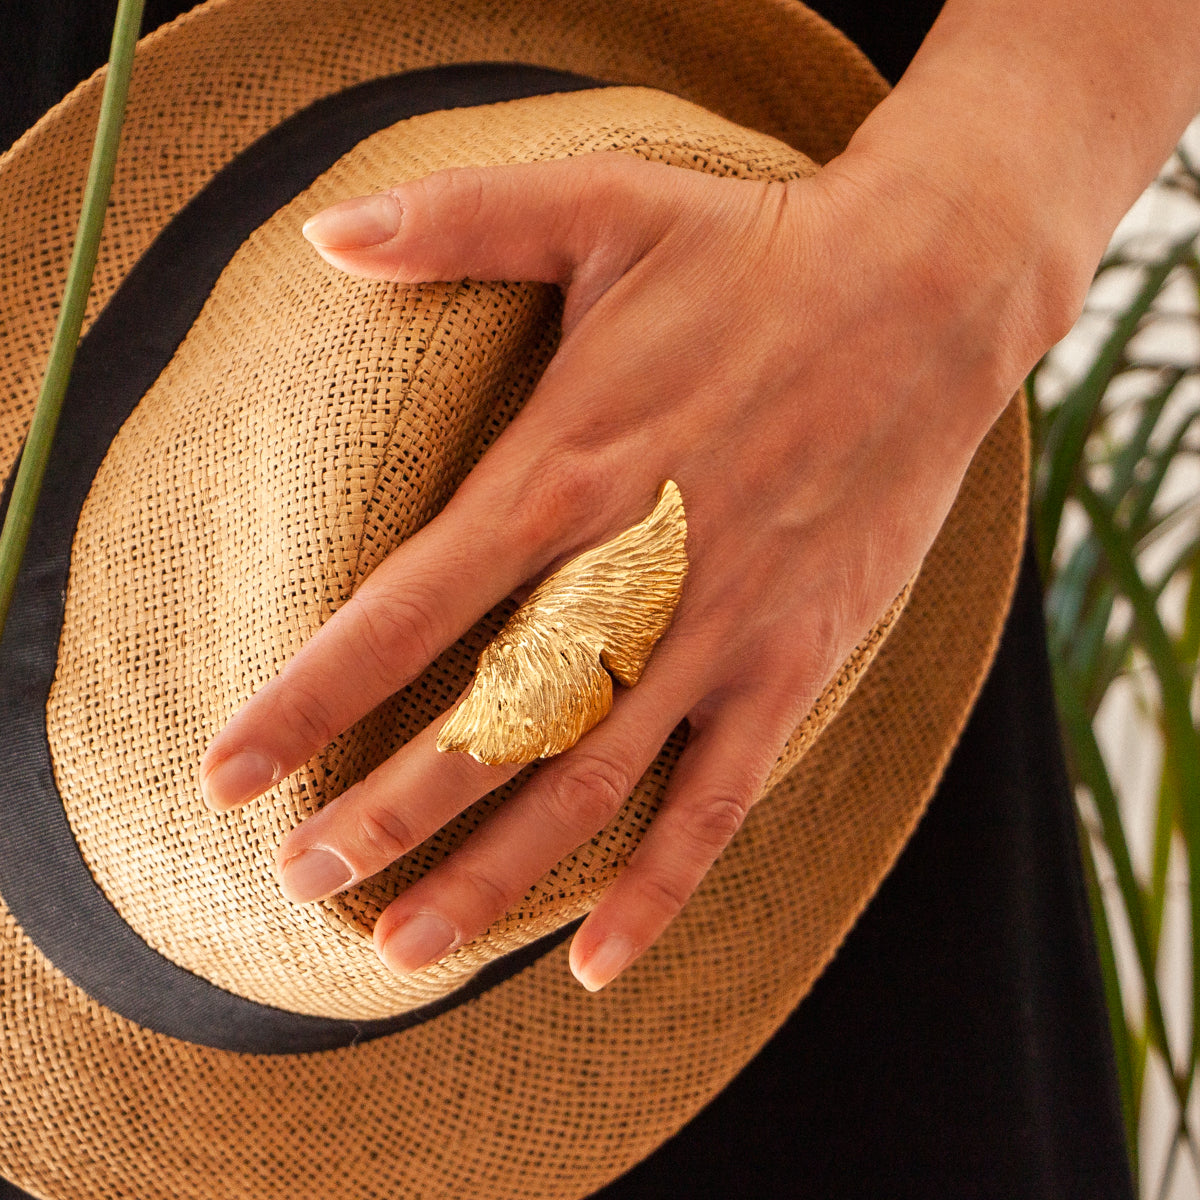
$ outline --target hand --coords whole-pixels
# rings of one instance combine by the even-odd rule
[[[572,750],[546,763],[468,842],[390,905],[373,935],[381,959],[396,972],[412,971],[481,933],[550,868],[609,821],[677,723],[686,719],[689,739],[660,812],[636,853],[574,937],[570,965],[585,987],[601,988],[658,938],[742,823],[786,740],[841,662],[915,572],[944,519],[973,451],[1048,338],[1027,261],[996,237],[973,241],[961,208],[921,185],[895,195],[884,164],[839,162],[815,178],[784,185],[725,180],[612,154],[526,166],[452,171],[337,206],[311,221],[305,232],[332,264],[362,276],[410,282],[465,278],[555,281],[565,290],[564,339],[534,395],[436,519],[393,553],[279,675],[248,702],[210,746],[201,768],[208,803],[226,809],[262,792],[409,680],[499,600],[645,516],[663,479],[675,479],[687,504],[690,571],[677,615],[637,687],[619,694],[611,714]],[[285,838],[278,854],[284,892],[299,903],[333,893],[382,869],[515,772],[434,749],[438,722]]]

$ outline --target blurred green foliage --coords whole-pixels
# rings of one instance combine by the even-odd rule
[[[1195,231],[1152,250],[1117,247],[1100,265],[1093,297],[1116,284],[1123,297],[1104,323],[1084,367],[1065,387],[1052,385],[1059,373],[1048,358],[1028,381],[1035,440],[1034,520],[1044,578],[1049,644],[1070,769],[1076,786],[1086,870],[1112,1024],[1129,1143],[1142,1196],[1167,1196],[1186,1154],[1200,1179],[1200,1146],[1186,1115],[1197,1075],[1200,980],[1200,744],[1193,704],[1200,636],[1200,488],[1182,481],[1200,462],[1200,367],[1195,346],[1200,338],[1200,239]],[[1152,740],[1161,739],[1161,757],[1150,816],[1123,797],[1113,749],[1102,747],[1096,736],[1097,715],[1117,686],[1139,701]],[[1161,990],[1167,969],[1163,919],[1180,874],[1171,857],[1181,854],[1186,867],[1191,1007],[1182,1020],[1169,1021]],[[1138,1147],[1150,1069],[1156,1060],[1170,1082],[1174,1130],[1163,1161],[1141,1162]],[[1181,150],[1162,186],[1181,189],[1200,200],[1200,174]],[[1178,297],[1182,287],[1197,301],[1183,312],[1165,313],[1164,293]],[[1118,947],[1131,944],[1136,970],[1118,972]],[[1167,353],[1153,335],[1166,321],[1177,335]],[[1151,846],[1148,863],[1136,864],[1130,843]],[[1135,819],[1152,828],[1132,829]]]

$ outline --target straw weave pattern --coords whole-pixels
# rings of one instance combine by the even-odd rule
[[[390,1016],[439,998],[492,958],[553,931],[588,910],[635,847],[659,802],[679,746],[660,760],[610,827],[540,881],[495,927],[445,961],[401,979],[384,968],[370,944],[382,908],[465,839],[514,788],[499,789],[384,872],[321,905],[298,909],[280,895],[272,867],[280,840],[300,820],[368,774],[453,702],[467,684],[480,649],[499,627],[498,612],[420,678],[345,734],[268,800],[222,815],[201,804],[195,772],[204,747],[247,696],[270,679],[391,550],[433,518],[531,390],[554,347],[557,294],[547,287],[471,283],[410,288],[351,279],[325,265],[297,233],[305,218],[332,202],[443,167],[625,149],[648,159],[745,178],[793,177],[813,169],[790,149],[666,96],[634,89],[523,101],[412,118],[367,140],[251,236],[225,271],[182,348],[115,440],[90,493],[77,531],[60,664],[49,706],[52,756],[69,821],[94,878],[132,927],[165,956],[227,990],[290,1011],[349,1018]],[[881,636],[876,630],[807,719],[797,741],[807,744],[840,707]],[[120,755],[80,753],[80,747],[127,746]]]
[[[134,73],[106,234],[102,243],[85,328],[153,237],[215,170],[287,116],[325,95],[378,76],[436,64],[488,60],[545,64],[611,81],[659,87],[792,144],[820,164],[839,151],[862,116],[883,96],[886,87],[861,56],[847,54],[844,40],[807,8],[786,1],[706,0],[703,5],[677,0],[582,0],[562,5],[514,0],[285,0],[240,0],[187,14],[145,40]],[[13,406],[17,421],[0,423],[0,475],[6,475],[31,415],[66,273],[103,83],[102,73],[85,82],[44,123],[39,137],[24,137],[5,156],[8,168],[0,170],[0,264],[0,320],[0,403]],[[779,52],[792,45],[805,47],[802,55]]]
[[[1014,403],[978,455],[943,540],[932,551],[906,610],[831,731],[748,818],[733,848],[718,861],[681,918],[639,964],[598,997],[585,996],[568,976],[565,947],[553,952],[507,985],[404,1035],[345,1050],[276,1060],[211,1051],[157,1037],[105,1011],[61,978],[9,920],[0,926],[7,949],[0,961],[0,1088],[9,1102],[0,1112],[0,1172],[38,1195],[63,1200],[226,1200],[454,1200],[466,1194],[486,1200],[583,1198],[650,1151],[707,1101],[785,1018],[824,966],[908,836],[944,765],[997,637],[1012,578],[997,560],[1020,547],[1025,414]],[[940,687],[931,689],[928,664],[937,662]],[[992,620],[966,621],[963,613],[992,614]]]
[[[337,1051],[271,1058],[214,1051],[156,1035],[102,1008],[57,972],[0,906],[0,1174],[39,1197],[67,1200],[566,1200],[584,1197],[644,1156],[694,1114],[768,1038],[809,988],[894,860],[931,794],[989,664],[1008,602],[1023,530],[1026,428],[1018,400],[986,439],[902,613],[895,609],[835,683],[831,706],[858,681],[821,739],[798,733],[805,756],[758,806],[668,933],[608,990],[590,997],[570,979],[563,947],[483,996],[402,1034]],[[453,698],[450,685],[507,612],[495,612],[394,704],[381,709],[254,812],[210,827],[195,798],[194,766],[207,739],[399,539],[430,517],[509,417],[553,348],[554,293],[515,286],[422,289],[417,297],[301,266],[282,219],[252,238],[151,399],[123,431],[85,514],[51,719],[56,767],[79,839],[109,894],[195,969],[238,978],[293,1005],[396,1006],[389,984],[359,975],[363,934],[397,879],[375,880],[343,901],[301,913],[269,899],[265,870],[283,829],[341,786]],[[169,215],[226,159],[298,106],[354,81],[426,62],[515,58],[673,89],[826,159],[840,148],[883,87],[867,66],[807,11],[787,0],[413,4],[399,0],[228,0],[190,15],[144,45],[94,312]],[[1,360],[0,469],[20,442],[74,227],[72,171],[81,178],[99,88],[91,83],[0,163],[0,310],[6,323]],[[306,394],[294,346],[315,347],[301,315],[334,321],[333,361],[370,361],[371,373],[329,371],[326,396]],[[571,886],[587,891],[626,851],[618,839],[579,855]],[[638,837],[665,779],[665,757],[644,781],[620,837]],[[491,342],[467,380],[444,368],[459,342],[484,330]],[[200,389],[214,354],[228,355],[237,395]],[[295,979],[255,957],[265,944],[325,977]],[[125,488],[153,518],[138,524],[104,511]],[[150,871],[136,887],[118,860],[134,844]],[[293,205],[295,223],[322,202],[333,173]],[[698,164],[730,171],[751,165],[708,146]],[[176,891],[193,909],[173,932],[163,918]],[[365,147],[344,180],[380,166]],[[269,518],[256,541],[246,511],[257,504]],[[113,557],[87,556],[91,537],[105,539]],[[116,715],[83,694],[86,674]],[[449,467],[434,449],[446,439],[461,461]],[[131,828],[125,847],[110,832],[118,820]],[[565,127],[567,108],[541,119]],[[330,950],[286,947],[309,938]],[[563,901],[543,880],[551,909]]]

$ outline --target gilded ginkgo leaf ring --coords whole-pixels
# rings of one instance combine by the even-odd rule
[[[638,681],[658,640],[668,629],[681,596],[687,570],[685,510],[678,486],[668,479],[661,487],[654,510],[643,520],[607,542],[577,556],[543,581],[517,610],[481,654],[470,689],[438,734],[438,750],[466,752],[486,764],[523,763],[565,752],[610,712],[613,701],[613,679],[630,688]]]

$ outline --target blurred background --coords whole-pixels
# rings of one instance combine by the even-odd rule
[[[1034,516],[1042,565],[1051,656],[1116,1047],[1126,1123],[1140,1196],[1147,1200],[1193,1200],[1200,1195],[1200,1104],[1195,1097],[1200,949],[1200,735],[1197,730],[1197,657],[1200,643],[1200,118],[1160,176],[1119,227],[1075,329],[1037,367],[1029,380],[1036,458]]]

